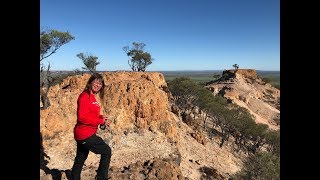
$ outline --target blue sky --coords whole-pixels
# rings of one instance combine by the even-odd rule
[[[131,46],[133,42],[142,42],[146,44],[145,51],[149,52],[154,60],[152,64],[147,67],[147,71],[186,70],[216,70],[233,69],[232,64],[238,64],[240,68],[247,68],[259,70],[280,70],[280,0],[89,0],[40,0],[40,29],[55,29],[61,31],[67,31],[76,38],[70,42],[62,46],[56,53],[45,59],[45,63],[50,62],[52,70],[73,70],[84,66],[82,62],[76,55],[82,53],[97,56],[100,63],[96,68],[100,71],[131,70],[128,64],[129,56],[121,49],[125,46]]]

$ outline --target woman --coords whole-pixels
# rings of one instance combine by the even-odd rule
[[[89,79],[85,88],[83,92],[79,95],[77,103],[77,122],[74,128],[74,137],[76,141],[77,145],[77,150],[76,155],[72,169],[72,175],[74,180],[80,180],[82,168],[86,159],[87,159],[89,152],[90,151],[96,154],[101,154],[99,165],[95,179],[102,180],[106,180],[108,177],[108,172],[111,156],[111,148],[104,142],[102,138],[96,135],[97,130],[99,125],[105,125],[109,126],[110,122],[106,116],[100,114],[100,106],[96,99],[96,95],[99,93],[100,99],[104,100],[104,86],[105,86],[103,78],[99,73],[94,73]]]

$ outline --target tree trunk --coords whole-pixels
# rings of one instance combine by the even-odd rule
[[[47,92],[44,92],[41,88],[40,90],[40,96],[42,104],[43,106],[39,109],[43,110],[46,109],[51,105],[50,102],[49,98],[47,96]]]

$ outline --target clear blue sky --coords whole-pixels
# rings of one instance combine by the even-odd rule
[[[72,70],[83,67],[83,62],[75,55],[82,53],[97,56],[100,63],[96,69],[100,71],[130,70],[128,63],[129,58],[122,49],[125,45],[131,47],[132,42],[142,42],[146,44],[145,51],[149,52],[154,60],[152,64],[147,67],[147,71],[184,70],[214,70],[233,69],[232,64],[238,64],[240,68],[247,68],[259,70],[280,70],[280,0],[40,0],[40,29],[55,29],[61,31],[67,31],[76,38],[64,45],[54,54],[43,61],[51,63],[51,70]]]

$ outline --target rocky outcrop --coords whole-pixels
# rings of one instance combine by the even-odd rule
[[[222,73],[223,76],[225,74],[228,75],[229,77],[233,77],[237,75],[240,75],[246,78],[254,78],[254,79],[258,77],[256,71],[257,70],[251,69],[236,69],[238,70],[233,69],[231,70],[224,70]]]
[[[207,85],[206,87],[215,95],[219,94],[227,98],[231,102],[235,103],[249,110],[252,115],[254,116],[257,123],[263,123],[268,125],[272,129],[279,129],[280,125],[280,90],[273,87],[269,84],[264,82],[261,78],[259,78],[255,70],[251,69],[239,69],[237,70],[227,70],[223,71],[222,77],[217,81]]]
[[[162,74],[158,73],[128,72],[106,72],[103,75],[106,86],[105,89],[105,101],[103,102],[105,106],[105,114],[109,117],[112,122],[111,127],[115,133],[119,133],[137,128],[148,129],[155,131],[159,130],[174,139],[176,134],[175,125],[172,121],[171,107],[168,100],[168,93],[163,89],[167,89],[166,83]],[[51,102],[52,106],[45,110],[40,112],[41,121],[40,126],[44,138],[52,138],[58,133],[72,133],[73,127],[76,121],[76,111],[77,97],[85,87],[86,83],[89,78],[90,74],[84,74],[83,76],[79,75],[66,78],[62,83],[51,88],[48,94]]]

